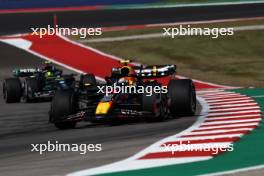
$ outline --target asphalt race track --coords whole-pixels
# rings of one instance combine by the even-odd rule
[[[196,119],[196,117],[184,117],[160,123],[149,123],[141,122],[127,123],[115,126],[107,125],[97,125],[86,123],[79,124],[78,129],[62,131],[55,129],[52,124],[48,124],[48,117],[49,103],[38,103],[4,104],[1,91],[0,100],[0,169],[1,175],[23,176],[48,175],[54,175],[63,174],[74,171],[102,165],[123,159],[132,155],[151,144],[163,138],[181,131],[190,126]],[[0,79],[10,76],[12,68],[20,67],[37,66],[42,63],[40,59],[21,50],[2,43],[0,43]],[[47,143],[48,140],[55,141],[62,143],[91,143],[93,144],[98,143],[102,144],[103,151],[99,152],[93,152],[83,155],[73,152],[52,152],[41,155],[39,153],[31,152],[31,144],[42,143]]]
[[[258,4],[250,4],[215,6],[208,6],[204,7],[200,6],[196,7],[167,8],[161,9],[162,8],[148,9],[126,10],[109,10],[87,11],[58,12],[35,13],[7,14],[0,14],[0,22],[1,26],[0,30],[0,34],[8,34],[26,32],[32,32],[30,28],[33,27],[46,27],[54,24],[52,15],[57,14],[57,24],[61,27],[98,27],[126,25],[158,23],[177,22],[187,21],[206,20],[210,20],[234,18],[257,17],[264,16],[264,3],[260,3]]]

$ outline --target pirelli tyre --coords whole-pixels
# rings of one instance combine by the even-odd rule
[[[80,88],[84,88],[88,86],[95,86],[97,84],[96,79],[94,75],[95,74],[84,74],[86,75],[81,75],[80,82]]]
[[[25,101],[25,102],[29,103],[34,101],[36,100],[35,95],[35,93],[39,91],[39,87],[40,87],[38,80],[34,78],[26,78],[24,82],[24,93],[23,97]]]
[[[76,122],[72,121],[68,121],[66,120],[67,116],[74,114],[77,112],[77,100],[75,92],[72,90],[57,90],[52,100],[51,105],[50,116],[50,120],[53,124],[54,122],[55,127],[59,129],[70,129],[75,127],[76,126]]]
[[[176,116],[191,116],[195,114],[196,110],[196,93],[194,85],[191,79],[182,79],[180,80],[170,80],[168,86],[168,94],[169,106],[170,114]]]
[[[165,94],[160,93],[156,93],[153,91],[151,93],[146,93],[142,94],[142,110],[145,112],[151,113],[148,115],[146,115],[145,120],[148,122],[158,122],[162,121],[166,119],[168,114],[167,105],[167,98]],[[145,85],[145,87],[150,86],[154,88],[152,90],[154,90],[155,85],[156,86],[160,86],[158,83],[154,82],[150,82]]]
[[[21,97],[22,93],[22,89],[20,80],[17,78],[7,78],[9,79],[5,79],[3,83],[3,96],[6,103],[15,103],[20,102]]]

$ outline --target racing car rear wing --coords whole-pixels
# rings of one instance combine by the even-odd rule
[[[13,70],[13,75],[17,77],[27,77],[32,76],[37,73],[41,72],[41,71],[40,69],[30,68],[28,69],[17,69]]]
[[[137,75],[138,76],[142,78],[152,78],[163,77],[171,75],[176,74],[176,65],[153,65],[149,66],[145,66],[147,67],[142,66],[138,68],[136,66],[135,71]]]

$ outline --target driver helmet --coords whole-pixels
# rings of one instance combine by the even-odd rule
[[[45,77],[48,78],[55,76],[53,75],[55,74],[51,71],[47,71],[45,74]]]
[[[131,75],[135,75],[135,71],[133,67],[131,66],[126,66],[128,65],[124,66],[121,68],[121,73],[125,76],[121,78],[120,81],[126,82],[130,85],[134,84],[136,82],[136,78]]]
[[[43,70],[48,71],[53,71],[54,70],[54,66],[52,65],[51,61],[44,61]]]

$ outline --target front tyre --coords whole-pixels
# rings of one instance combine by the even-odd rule
[[[66,121],[66,118],[70,115],[75,114],[77,111],[77,99],[75,94],[74,91],[70,90],[66,90],[68,91],[56,91],[56,92],[51,103],[50,117],[50,121],[54,123],[55,127],[59,129],[70,129],[75,127],[76,126],[76,122],[72,121]]]

